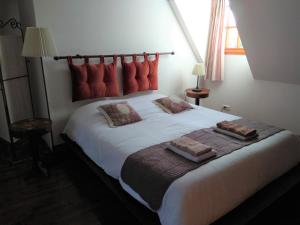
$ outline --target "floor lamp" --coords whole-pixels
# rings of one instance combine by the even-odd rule
[[[51,34],[47,28],[33,27],[27,27],[26,30],[25,36],[22,53],[22,56],[29,58],[31,57],[34,58],[39,58],[41,63],[42,75],[44,87],[46,101],[48,117],[50,120],[51,118],[48,99],[47,87],[45,77],[44,66],[42,57],[52,57],[57,55],[57,51],[52,37]],[[51,143],[53,149],[54,144],[53,139],[53,135],[52,128],[50,133],[51,137]]]

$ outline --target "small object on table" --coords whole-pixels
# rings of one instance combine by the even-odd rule
[[[198,105],[200,104],[200,98],[207,98],[209,95],[209,89],[205,88],[200,89],[200,91],[194,91],[193,88],[188,88],[190,89],[186,89],[186,96],[193,98],[195,98],[195,104]]]
[[[195,92],[200,92],[201,90],[201,89],[199,85],[199,79],[200,81],[201,77],[204,77],[205,75],[205,65],[202,61],[201,63],[196,63],[193,68],[192,74],[196,76],[197,76],[197,84],[196,88],[192,89]]]
[[[34,118],[32,119],[27,119],[19,121],[12,123],[10,129],[13,136],[13,137],[18,138],[28,138],[30,143],[31,152],[33,159],[34,167],[44,174],[42,175],[48,176],[48,168],[46,168],[44,163],[40,160],[39,144],[42,140],[42,136],[46,134],[51,131],[51,127],[52,123],[50,119],[42,118]]]

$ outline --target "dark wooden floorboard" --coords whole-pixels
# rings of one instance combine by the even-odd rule
[[[278,200],[254,219],[252,220],[250,225],[272,224],[273,225],[299,225],[300,223],[300,186],[299,184],[296,186],[290,191],[285,195]]]
[[[0,167],[0,225],[15,225],[22,222],[26,225],[97,225],[120,224],[126,224],[139,225],[136,220],[110,191],[83,163],[74,157],[71,157],[55,165],[52,165],[50,177],[42,177],[38,174],[32,172],[31,160],[11,166]]]
[[[57,155],[58,160],[53,161],[51,167],[51,177],[44,177],[32,171],[31,159],[10,166],[6,161],[0,161],[0,225],[107,225],[122,224],[139,225],[138,221],[134,217],[120,202],[105,185],[84,163],[74,156],[70,154]],[[248,225],[270,224],[275,225],[296,225],[300,224],[300,185],[298,185],[251,221]]]

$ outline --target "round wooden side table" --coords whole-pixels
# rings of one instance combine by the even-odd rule
[[[51,131],[51,127],[52,123],[51,120],[44,118],[35,118],[31,119],[27,119],[15,122],[11,124],[10,129],[12,136],[16,138],[28,138],[30,144],[30,148],[33,160],[34,167],[44,174],[44,175],[48,176],[48,169],[40,159],[39,144],[42,140],[42,136],[46,134]]]
[[[198,105],[200,104],[200,99],[203,98],[207,98],[209,95],[209,89],[205,88],[202,88],[201,91],[194,91],[193,88],[188,88],[190,89],[186,89],[186,96],[193,98],[195,98],[195,104]]]

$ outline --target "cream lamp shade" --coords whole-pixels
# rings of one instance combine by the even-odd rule
[[[197,76],[197,84],[196,88],[193,89],[194,92],[200,92],[201,90],[200,86],[199,88],[200,77],[204,77],[205,73],[205,66],[203,62],[199,63],[196,63],[193,68],[192,74],[196,76]]]
[[[194,66],[192,73],[193,75],[200,76],[204,76],[205,74],[205,67],[204,63],[196,63]]]
[[[24,42],[22,52],[22,56],[29,57],[48,57],[55,56],[57,55],[57,51],[52,37],[51,34],[47,28],[35,27],[27,27],[26,30]]]

